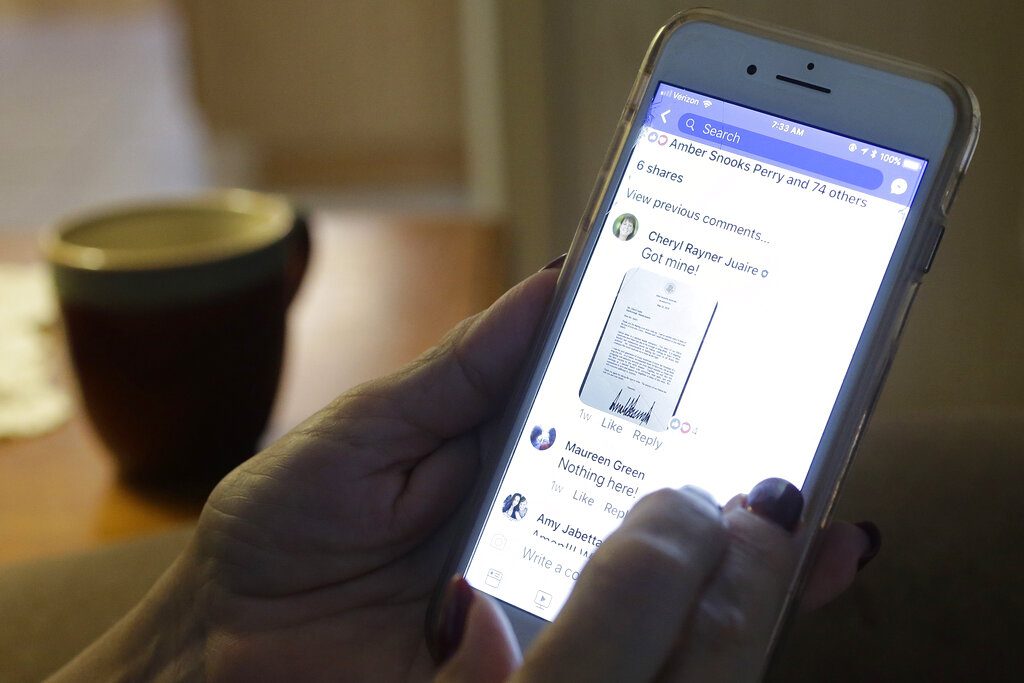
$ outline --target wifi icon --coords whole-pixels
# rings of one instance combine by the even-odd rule
[[[708,100],[703,100],[703,105],[705,109],[710,108],[712,105],[712,101]]]

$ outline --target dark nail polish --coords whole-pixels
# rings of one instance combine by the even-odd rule
[[[787,531],[792,532],[798,524],[804,503],[800,490],[786,480],[779,478],[770,478],[759,483],[751,490],[747,497],[747,507],[756,514],[775,523]]]
[[[464,632],[465,624],[474,596],[473,590],[463,576],[455,576],[449,583],[446,589],[442,604],[437,636],[437,647],[440,663],[446,661],[453,655],[460,645]]]
[[[542,268],[541,270],[554,269],[560,269],[564,263],[567,257],[567,254],[562,254],[554,259]]]
[[[878,555],[882,544],[882,538],[880,530],[872,521],[863,521],[854,524],[859,528],[868,536],[869,545],[858,561],[858,571],[862,569],[873,559]]]

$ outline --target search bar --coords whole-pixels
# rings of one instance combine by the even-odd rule
[[[703,142],[757,156],[769,161],[794,168],[815,175],[830,178],[846,184],[870,190],[877,190],[883,184],[883,174],[877,169],[755,132],[711,120],[696,114],[685,114],[679,119],[678,128],[682,134]]]

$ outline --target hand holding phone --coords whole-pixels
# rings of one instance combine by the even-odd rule
[[[635,83],[521,386],[506,416],[506,438],[470,505],[465,541],[456,547],[444,575],[463,574],[472,586],[496,598],[524,647],[556,619],[594,559],[643,495],[664,487],[699,486],[720,502],[768,477],[784,478],[799,487],[807,504],[795,540],[798,556],[766,641],[773,642],[798,591],[893,355],[906,315],[939,244],[945,219],[978,137],[978,106],[969,90],[947,74],[702,9],[676,16],[656,37]],[[506,515],[503,502],[515,501],[522,515]],[[547,434],[542,448],[528,435]]]
[[[547,318],[538,328],[541,309],[551,296],[553,272],[536,275],[406,369],[351,391],[227,477],[214,491],[188,548],[136,608],[53,680],[150,678],[162,671],[250,680],[343,675],[353,679],[426,679],[435,673],[422,629],[434,577],[463,573],[511,625],[520,644],[538,640],[537,661],[570,679],[581,655],[615,673],[658,664],[720,666],[674,649],[675,638],[739,631],[741,678],[753,678],[799,585],[794,567],[808,567],[812,540],[853,572],[841,525],[823,533],[838,486],[880,383],[914,292],[928,266],[977,133],[977,113],[967,90],[946,76],[698,11],[675,20],[658,37],[642,70]],[[643,495],[680,479],[708,483],[716,499],[777,469],[800,486],[806,506],[792,538],[740,506],[718,513],[692,492]],[[504,423],[506,439],[495,460],[482,439],[494,429],[493,414],[511,393],[514,371],[527,361],[528,336],[541,334],[525,382]],[[457,543],[451,517],[467,498],[479,465],[481,486],[470,503],[468,532]],[[813,83],[791,75],[811,55],[821,67]],[[513,657],[517,645],[493,618],[485,623]],[[624,641],[648,648],[649,660],[621,647]],[[713,197],[716,211],[692,208],[698,198]],[[806,90],[805,97],[773,89],[779,83]],[[699,628],[691,633],[676,621],[689,615]],[[673,194],[689,183],[709,194]],[[692,586],[699,575],[711,581],[697,596]],[[788,415],[792,438],[773,419]],[[850,105],[874,94],[873,108]],[[877,220],[853,220],[862,209]],[[665,570],[682,560],[688,571]],[[722,678],[700,669],[697,678]]]
[[[429,680],[438,670],[428,652],[422,627],[433,587],[453,538],[452,516],[469,493],[480,463],[486,460],[480,436],[495,427],[494,417],[513,388],[514,372],[526,360],[528,341],[553,293],[557,271],[549,268],[514,288],[486,311],[462,323],[435,348],[404,369],[351,390],[226,477],[211,496],[188,547],[140,604],[96,643],[54,677],[54,681],[108,680],[120,677],[149,680],[163,670],[229,680],[311,680],[338,676],[353,680]],[[832,563],[853,568],[859,550],[825,554]],[[501,571],[484,579],[500,586]],[[491,642],[505,648],[518,646],[506,639]],[[519,659],[500,660],[513,667]],[[621,555],[634,562],[634,552]]]

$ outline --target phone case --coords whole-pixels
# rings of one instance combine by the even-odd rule
[[[936,179],[927,195],[918,200],[923,215],[931,207],[938,207],[943,216],[947,215],[976,147],[980,131],[980,108],[974,93],[953,75],[918,64],[761,22],[739,18],[716,10],[697,8],[675,15],[654,37],[632,87],[592,193],[577,229],[563,273],[571,273],[578,266],[590,230],[597,221],[618,160],[629,141],[629,134],[665,42],[672,33],[687,23],[703,21],[823,53],[937,86],[947,94],[956,109],[956,122],[946,155],[939,162]],[[889,296],[890,306],[877,320],[870,321],[848,374],[861,380],[856,387],[844,387],[822,441],[823,448],[816,454],[807,479],[813,494],[805,499],[804,519],[816,521],[815,525],[805,525],[804,551],[800,559],[801,569],[787,592],[786,609],[781,613],[771,640],[774,649],[805,579],[817,532],[828,524],[835,500],[894,357],[903,325],[920,283],[911,273],[905,273]],[[857,367],[858,357],[875,359]],[[556,299],[563,294],[561,281]],[[766,653],[765,666],[770,658],[770,653]]]
[[[737,18],[718,11],[700,8],[678,14],[656,33],[632,87],[573,240],[551,306],[532,350],[529,371],[511,402],[505,425],[510,429],[525,396],[534,385],[530,380],[557,321],[557,314],[573,291],[576,273],[586,252],[591,229],[599,221],[601,209],[614,179],[617,163],[630,141],[630,134],[666,42],[675,31],[692,22],[705,22],[809,50],[934,85],[947,94],[955,109],[955,123],[945,155],[936,161],[937,173],[928,193],[915,202],[919,216],[929,215],[936,210],[944,217],[948,211],[977,144],[981,119],[974,93],[952,75],[920,65],[759,22]],[[880,292],[878,299],[886,302],[882,309],[873,308],[808,474],[805,489],[804,524],[797,536],[802,543],[800,568],[786,595],[763,663],[767,664],[800,589],[817,534],[828,523],[832,507],[894,354],[903,324],[923,274],[905,266]],[[443,589],[443,580],[459,568],[468,546],[457,543],[458,553],[451,556],[428,614],[428,634],[433,634],[430,625],[436,623],[439,591]],[[483,478],[468,508],[470,515],[479,509],[491,481]]]

